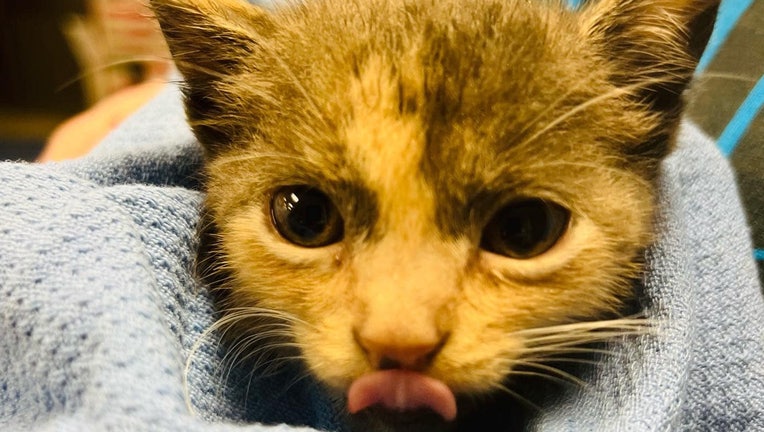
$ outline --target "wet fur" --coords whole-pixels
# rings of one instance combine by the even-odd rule
[[[300,360],[311,374],[341,395],[353,380],[376,367],[353,337],[359,331],[395,347],[446,339],[444,345],[422,371],[448,384],[461,397],[513,391],[505,385],[512,374],[535,374],[573,382],[576,378],[548,365],[548,361],[584,350],[587,343],[645,330],[644,321],[620,317],[635,295],[633,288],[642,271],[642,253],[653,239],[652,223],[660,161],[673,149],[685,89],[711,30],[717,0],[600,0],[572,12],[553,0],[313,0],[268,12],[231,0],[153,0],[154,7],[185,82],[188,120],[206,152],[206,269],[218,278],[224,327],[233,326],[245,342],[234,349],[257,357],[266,352]],[[519,197],[541,197],[555,201],[573,212],[569,231],[551,251],[530,260],[512,260],[479,249],[482,228],[498,207]],[[278,186],[306,184],[320,188],[334,200],[346,223],[344,241],[324,248],[303,249],[284,241],[272,227],[268,211],[269,197]]]

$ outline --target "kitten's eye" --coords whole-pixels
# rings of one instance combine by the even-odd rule
[[[548,251],[565,233],[571,216],[568,210],[555,203],[536,198],[511,203],[500,209],[491,219],[483,231],[481,241],[481,248],[494,253],[516,259],[526,259],[534,257]]]
[[[330,199],[321,191],[307,186],[291,186],[278,189],[271,199],[271,214],[272,222],[282,237],[297,245],[310,248],[316,248],[336,243],[342,239],[344,232],[344,223],[336,207]]]

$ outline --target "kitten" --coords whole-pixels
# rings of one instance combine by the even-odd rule
[[[188,119],[206,154],[206,209],[213,234],[211,267],[229,275],[223,287],[227,321],[252,340],[286,349],[293,346],[307,370],[343,400],[355,430],[446,430],[462,417],[470,399],[510,389],[513,376],[531,371],[563,379],[567,376],[542,362],[609,335],[640,332],[641,321],[619,317],[635,295],[632,284],[642,271],[642,253],[650,243],[659,164],[674,145],[685,90],[711,30],[719,0],[593,0],[574,11],[553,0],[311,0],[268,11],[234,0],[153,0],[153,6],[182,75]]]

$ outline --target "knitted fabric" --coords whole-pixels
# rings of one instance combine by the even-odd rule
[[[202,198],[197,181],[202,153],[185,123],[178,89],[173,85],[125,123],[84,160],[50,165],[0,164],[0,421],[0,431],[156,430],[179,431],[298,430],[296,426],[262,426],[268,424],[304,425],[326,430],[341,430],[339,416],[317,384],[288,369],[263,377],[227,361],[215,335],[200,337],[217,317],[213,300],[191,270],[197,241],[195,233]],[[690,124],[683,125],[679,148],[663,165],[657,244],[648,253],[649,273],[644,277],[641,301],[646,315],[660,320],[656,333],[609,346],[614,355],[604,356],[582,376],[587,386],[566,388],[544,402],[530,428],[545,431],[617,430],[654,431],[672,430],[713,431],[764,430],[764,307],[757,280],[749,237],[730,169],[711,141]],[[185,405],[188,396],[194,414]]]

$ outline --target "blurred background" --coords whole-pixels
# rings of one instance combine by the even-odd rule
[[[33,160],[56,125],[119,90],[148,79],[163,79],[168,67],[166,48],[157,26],[143,0],[0,0],[0,160]]]

